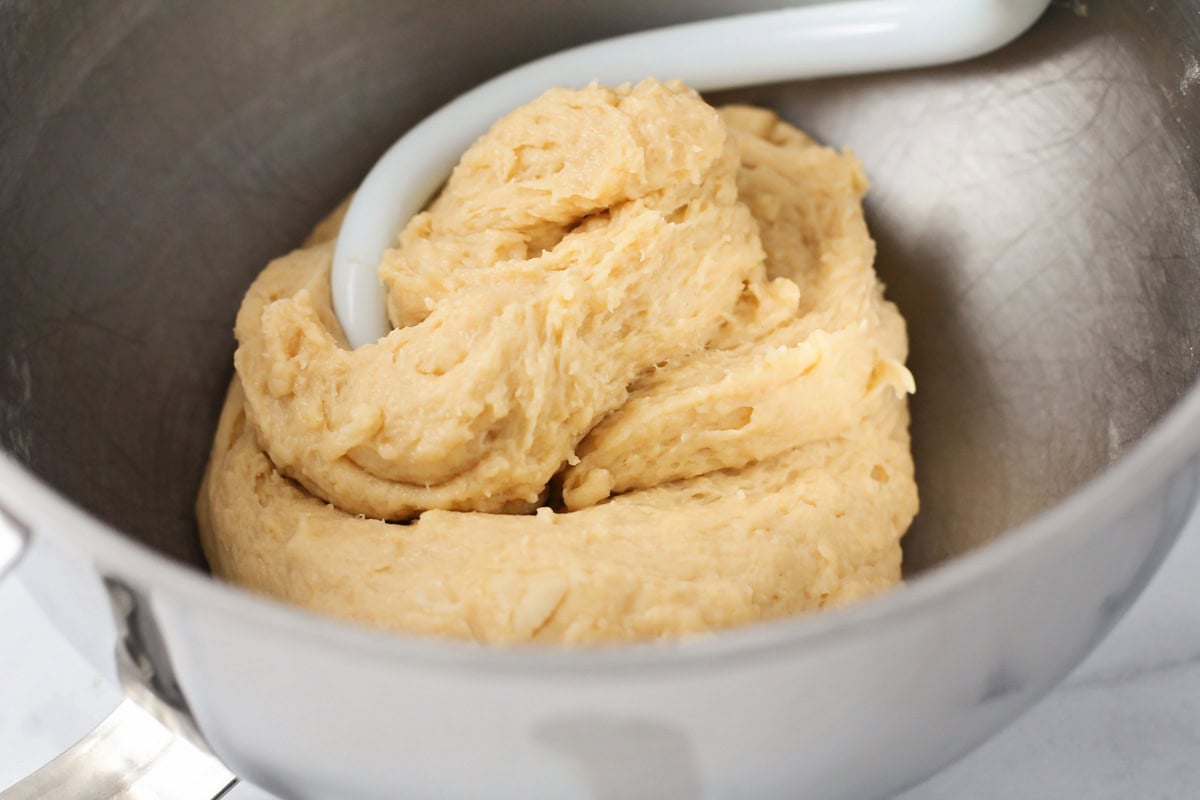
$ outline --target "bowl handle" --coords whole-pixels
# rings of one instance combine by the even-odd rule
[[[134,800],[151,797],[161,800],[216,800],[237,783],[237,777],[209,753],[186,712],[172,706],[156,693],[153,667],[148,659],[136,659],[130,649],[144,650],[136,632],[137,604],[133,591],[110,579],[107,586],[120,624],[125,629],[116,649],[117,671],[127,698],[102,722],[68,750],[20,782],[0,792],[0,800]],[[0,579],[20,559],[31,538],[31,529],[0,506]]]
[[[149,797],[165,800],[214,800],[224,795],[236,782],[236,778],[213,757],[169,730],[133,701],[125,700],[100,724],[76,744],[36,772],[7,790],[0,791],[0,800],[130,800]]]

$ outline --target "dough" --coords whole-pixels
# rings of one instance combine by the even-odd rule
[[[894,586],[900,579],[900,539],[918,508],[908,436],[905,326],[873,272],[874,249],[860,208],[867,181],[856,158],[821,146],[765,110],[732,106],[717,112],[684,85],[646,80],[632,87],[552,90],[500,121],[466,153],[438,199],[408,224],[380,266],[395,330],[375,344],[348,350],[331,309],[328,280],[339,214],[320,226],[304,247],[269,264],[250,288],[238,313],[236,368],[197,505],[202,544],[216,576],[319,611],[391,628],[492,642],[641,640],[700,632],[844,603]]]

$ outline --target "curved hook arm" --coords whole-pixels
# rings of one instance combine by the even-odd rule
[[[464,93],[412,128],[381,157],[353,196],[336,242],[331,282],[334,310],[352,348],[373,342],[389,333],[384,290],[376,274],[380,260],[406,222],[426,204],[467,148],[499,118],[552,86],[583,86],[593,79],[610,86],[654,75],[664,79],[677,78],[704,92],[778,81],[843,75],[945,64],[981,55],[1008,43],[1034,23],[1046,9],[1050,0],[840,0],[771,11],[753,12],[627,34],[555,53],[515,68]]]

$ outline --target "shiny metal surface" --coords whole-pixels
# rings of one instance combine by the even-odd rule
[[[151,604],[135,590],[113,577],[104,581],[117,630],[114,658],[118,681],[128,699],[72,747],[34,773],[0,793],[0,800],[214,800],[224,795],[238,780],[214,755],[195,726],[194,719],[163,650],[162,634],[149,610]]]
[[[17,785],[0,792],[0,800],[175,800],[214,800],[225,794],[236,779],[213,757],[194,748],[184,740],[171,734],[131,700],[126,700],[90,733],[56,759]]]

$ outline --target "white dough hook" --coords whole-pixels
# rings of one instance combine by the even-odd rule
[[[336,243],[331,280],[334,309],[352,348],[373,342],[389,333],[384,289],[376,273],[383,254],[395,244],[399,229],[427,203],[465,151],[495,120],[554,86],[581,87],[594,80],[609,86],[651,77],[681,80],[699,91],[712,91],[780,81],[921,67],[951,63],[987,53],[1010,42],[1030,27],[1049,5],[1049,0],[843,0],[772,11],[749,13],[655,29],[599,41],[550,55],[513,69],[461,95],[412,128],[387,151],[365,178],[349,207]]]

